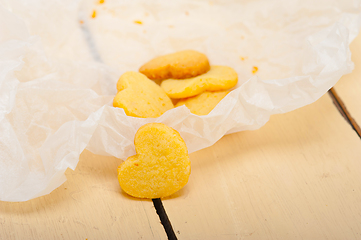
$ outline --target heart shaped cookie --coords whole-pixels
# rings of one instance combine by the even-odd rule
[[[136,155],[130,157],[118,167],[118,178],[120,186],[125,192],[134,197],[143,198],[159,198],[169,196],[182,188],[188,181],[190,173],[190,161],[188,155],[188,151],[185,143],[178,132],[162,123],[150,123],[141,127],[137,132],[134,139]]]
[[[113,106],[116,107],[123,108],[126,114],[130,116],[145,118],[149,117],[152,118],[158,117],[168,110],[174,108],[173,104],[169,97],[165,94],[164,90],[158,85],[141,73],[129,71],[123,74],[119,79],[117,83],[117,88],[118,92],[113,101]]]
[[[207,72],[210,68],[209,62],[207,56],[199,52],[192,50],[185,50],[178,52],[157,57],[151,60],[142,66],[138,71],[144,74],[150,79],[155,80],[162,80],[170,78],[179,79],[194,77]]]
[[[237,72],[233,68],[226,66],[211,66],[211,69],[206,73],[195,77],[182,80],[173,79],[169,79],[165,80],[161,83],[161,86],[169,97],[175,99],[192,97],[206,91],[221,91],[229,89],[233,87],[237,84],[238,78]]]

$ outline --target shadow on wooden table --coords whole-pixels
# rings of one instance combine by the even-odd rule
[[[112,157],[98,156],[86,150],[80,155],[80,159],[75,171],[68,169],[65,174],[68,180],[62,185],[49,194],[41,197],[24,202],[1,202],[0,207],[0,212],[17,213],[26,214],[24,213],[35,212],[41,213],[47,209],[52,209],[61,207],[63,204],[67,206],[69,201],[83,202],[81,201],[92,195],[81,194],[87,189],[102,189],[106,191],[111,191],[120,195],[126,195],[122,194],[117,179],[117,174],[116,170],[121,161],[122,160]]]

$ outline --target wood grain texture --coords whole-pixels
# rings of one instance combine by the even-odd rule
[[[329,96],[325,95],[315,103],[290,113],[275,116],[260,130],[243,132],[225,136],[213,146],[195,153],[191,154],[192,172],[189,182],[186,187],[163,202],[178,239],[208,239],[238,239],[361,239],[361,160],[361,141],[352,129],[335,108]],[[133,199],[121,192],[116,175],[116,169],[121,160],[111,157],[98,156],[86,151],[81,155],[79,164],[75,171],[69,170],[66,173],[68,181],[49,195],[23,203],[0,202],[0,240],[23,239],[30,240],[35,239],[166,239],[166,235],[151,201]],[[361,119],[360,83],[361,75],[361,35],[351,44],[352,58],[355,63],[355,69],[353,73],[343,77],[335,87],[351,114],[360,125]]]
[[[52,239],[79,239],[83,240],[108,239],[167,239],[166,235],[153,206],[152,200],[140,200],[130,197],[121,191],[117,178],[116,168],[122,160],[111,157],[97,156],[85,150],[80,157],[80,161],[75,171],[68,169],[66,173],[68,181],[49,195],[21,203],[0,202],[0,240],[19,239],[23,240]]]
[[[315,103],[308,106],[289,113],[275,116],[260,130],[243,132],[225,136],[213,146],[195,153],[191,155],[192,173],[188,185],[180,192],[163,202],[174,229],[180,239],[341,239],[361,239],[361,170],[361,141],[335,108],[329,96],[325,95]]]
[[[356,38],[350,45],[351,54],[352,52],[351,58],[354,63],[355,67],[352,73],[346,75],[342,77],[339,81],[334,87],[334,88],[344,103],[347,109],[350,113],[352,117],[360,127],[361,125],[361,33]]]

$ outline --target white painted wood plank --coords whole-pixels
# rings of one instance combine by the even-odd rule
[[[275,116],[260,130],[237,133],[226,136],[213,146],[191,155],[192,171],[189,183],[182,191],[163,202],[172,224],[180,239],[341,239],[361,239],[361,173],[361,141],[335,108],[329,96],[325,95],[316,103],[289,113]]]

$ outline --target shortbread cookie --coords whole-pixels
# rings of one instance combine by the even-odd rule
[[[174,106],[176,107],[184,105],[191,111],[191,113],[198,115],[206,115],[212,111],[216,106],[229,92],[230,91],[210,92],[206,91],[208,92],[204,92],[199,95],[192,97],[184,99],[182,99]]]
[[[210,68],[209,62],[207,57],[203,54],[193,50],[186,50],[158,57],[151,60],[142,66],[138,71],[144,74],[150,79],[155,80],[162,80],[170,78],[178,79],[182,79],[194,77],[207,72]]]
[[[160,198],[168,196],[176,192],[187,184],[190,173],[190,162],[187,147],[184,141],[178,132],[162,123],[150,123],[141,127],[137,132],[134,140],[136,155],[130,157],[118,167],[118,179],[121,187],[125,192],[134,197],[143,198]]]
[[[145,118],[155,118],[161,116],[164,112],[175,107],[169,97],[167,96],[162,88],[142,74],[137,72],[132,72],[130,71],[123,74],[118,81],[117,86],[118,92],[113,101],[113,106],[116,107],[123,108],[126,114],[130,116]]]
[[[238,76],[236,72],[233,68],[225,66],[212,66],[210,70],[206,73],[196,77],[182,80],[173,79],[169,79],[165,80],[161,83],[161,86],[169,97],[175,99],[192,97],[206,91],[221,91],[229,89],[235,86],[238,80]]]

